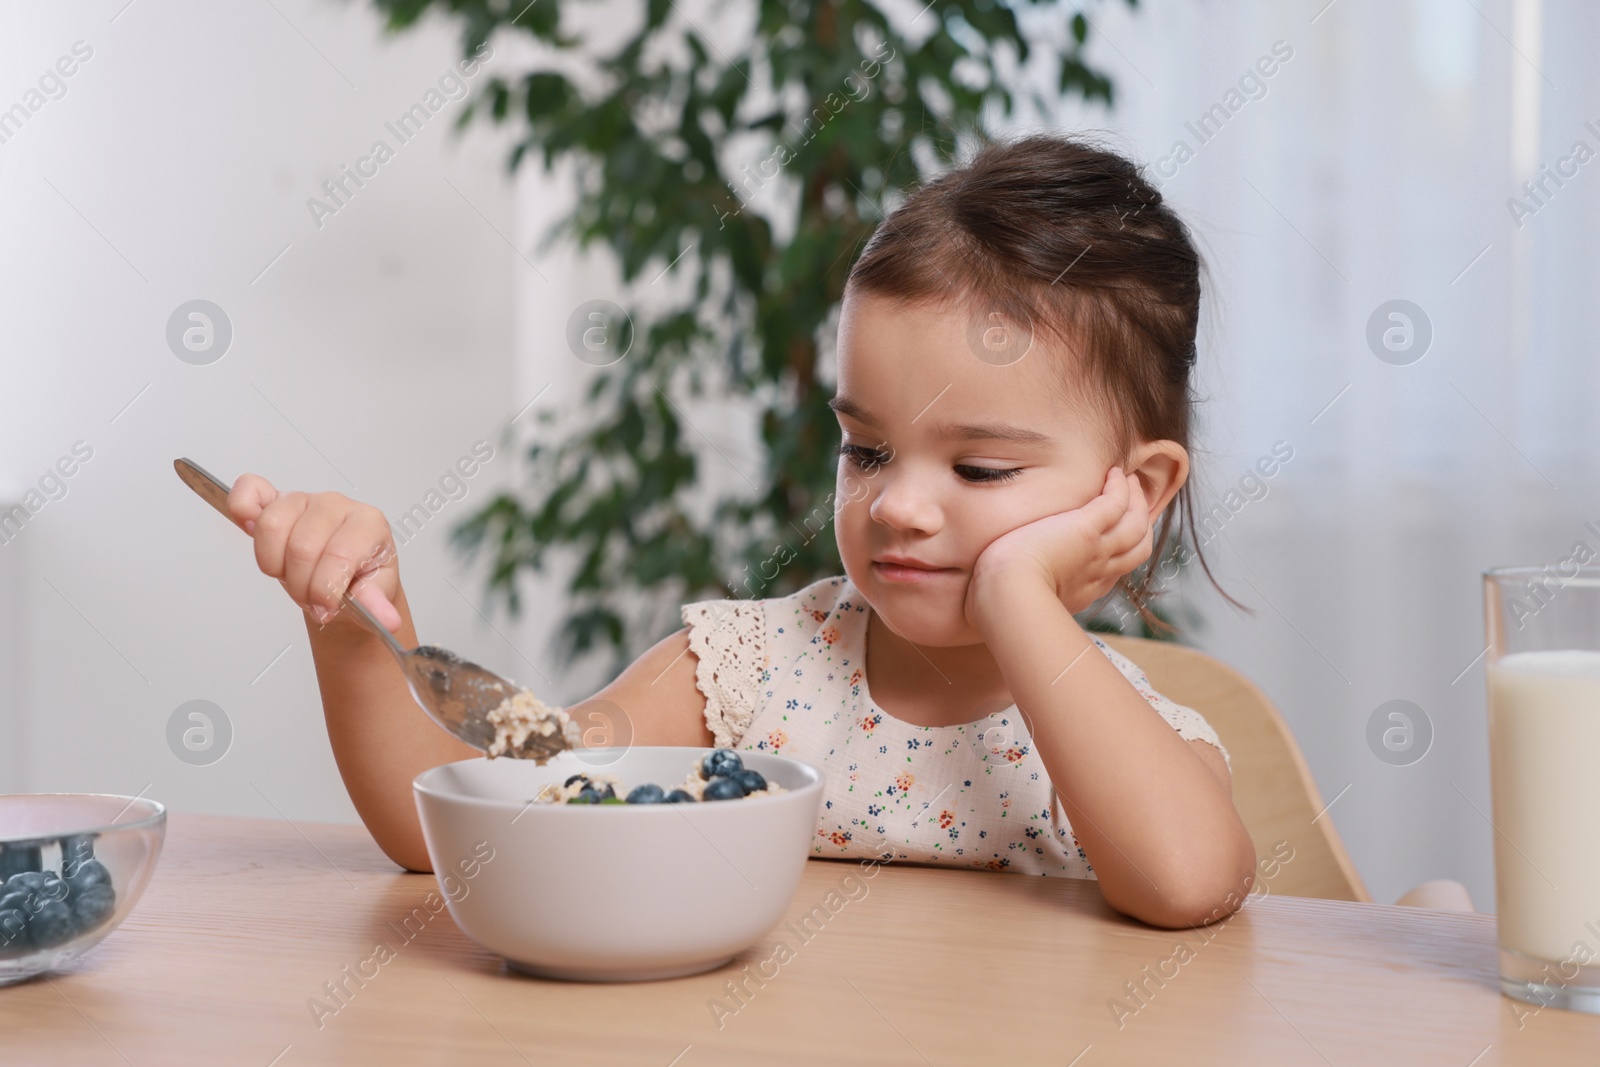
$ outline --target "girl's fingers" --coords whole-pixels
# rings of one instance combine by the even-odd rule
[[[254,521],[254,548],[258,566],[264,574],[281,580],[284,576],[286,547],[291,531],[308,506],[310,497],[303,493],[286,493],[279,495],[262,509]]]
[[[1115,521],[1105,532],[1104,537],[1110,546],[1111,555],[1118,554],[1136,545],[1150,530],[1147,507],[1136,476],[1129,475],[1123,485],[1125,502]]]
[[[243,475],[229,492],[228,516],[252,535],[259,570],[279,580],[290,597],[323,623],[336,613],[347,591],[392,633],[401,627],[401,616],[394,599],[399,589],[394,545],[386,521],[377,509],[356,503],[337,493],[278,492],[269,482],[254,475]]]
[[[387,550],[387,536],[367,522],[359,511],[350,510],[342,517],[342,521],[325,543],[309,579],[307,606],[327,612],[337,611],[346,590],[351,589],[353,595],[356,582],[370,576],[384,562],[393,558],[392,550]]]
[[[256,521],[265,507],[277,499],[279,494],[273,485],[265,479],[247,472],[238,478],[230,491],[227,502],[228,512],[233,521],[248,533],[253,535]]]
[[[1128,489],[1125,476],[1119,466],[1115,466],[1108,472],[1105,493],[1118,515],[1127,507]]]
[[[364,575],[356,580],[349,589],[351,597],[359,602],[387,629],[392,632],[398,631],[401,625],[401,618],[398,610],[379,586],[374,576]]]
[[[312,577],[325,555],[330,542],[344,521],[347,508],[343,499],[331,494],[318,494],[312,497],[290,532],[284,550],[284,570],[282,576],[286,590],[296,603],[311,608],[314,595],[324,591],[312,589]],[[336,605],[353,574],[353,569],[338,584],[331,602]]]
[[[1127,574],[1149,559],[1154,544],[1148,531],[1128,547],[1113,555],[1109,561],[1108,566],[1119,575]]]
[[[1136,509],[1142,513],[1148,515],[1148,501],[1145,494],[1143,485],[1137,474],[1129,474],[1127,478],[1129,483],[1129,505],[1130,510]]]
[[[1151,538],[1153,533],[1153,527],[1146,509],[1142,506],[1130,510],[1125,520],[1129,531],[1130,543],[1136,545]]]
[[[1083,507],[1093,526],[1102,536],[1115,526],[1127,507],[1127,487],[1118,467],[1113,467],[1108,473],[1100,494]]]

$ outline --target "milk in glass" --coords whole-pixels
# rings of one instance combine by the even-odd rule
[[[1540,961],[1588,960],[1584,956],[1600,950],[1600,842],[1593,838],[1600,798],[1600,651],[1555,650],[1510,653],[1488,667],[1488,706],[1494,822],[1497,833],[1496,884],[1501,947]]]

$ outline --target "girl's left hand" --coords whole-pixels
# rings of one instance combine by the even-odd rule
[[[1005,533],[986,546],[975,562],[966,597],[965,612],[970,624],[981,630],[977,609],[980,593],[999,581],[1032,575],[1052,589],[1071,614],[1081,612],[1110,591],[1118,580],[1148,559],[1153,548],[1153,528],[1144,491],[1138,477],[1113,466],[1098,496],[1079,508],[1049,515]]]

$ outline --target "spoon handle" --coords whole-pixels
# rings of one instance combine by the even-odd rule
[[[196,463],[186,458],[179,458],[174,461],[174,467],[182,481],[231,522],[232,518],[227,509],[227,499],[230,491],[229,487]],[[394,655],[403,661],[408,652],[375,617],[346,591],[342,598],[342,606],[353,611],[359,621],[384,641]]]

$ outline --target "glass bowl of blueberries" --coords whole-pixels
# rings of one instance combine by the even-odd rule
[[[103,939],[132,909],[152,873],[162,846],[166,817],[164,805],[144,798],[102,794],[0,794],[0,986],[62,968]]]

